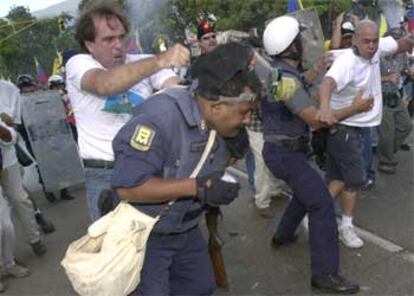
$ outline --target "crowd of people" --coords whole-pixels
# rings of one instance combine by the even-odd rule
[[[154,217],[162,214],[150,235],[140,282],[133,295],[211,295],[215,289],[214,274],[199,224],[204,212],[232,202],[238,195],[240,185],[223,179],[224,170],[249,152],[255,166],[248,166],[257,214],[265,218],[274,218],[270,198],[283,195],[289,198],[289,203],[271,240],[272,247],[276,249],[296,242],[298,228],[302,223],[308,235],[311,261],[311,285],[314,289],[337,293],[357,293],[360,286],[344,278],[340,272],[339,240],[350,248],[361,248],[364,243],[355,230],[353,222],[358,190],[370,190],[375,184],[374,151],[378,160],[377,171],[387,174],[395,174],[398,165],[396,155],[413,129],[406,104],[412,95],[410,56],[414,42],[409,36],[404,20],[381,37],[376,22],[360,16],[340,14],[334,23],[328,52],[309,69],[303,69],[305,40],[300,20],[288,15],[277,17],[266,25],[262,38],[254,34],[254,44],[243,42],[219,43],[214,21],[206,17],[199,24],[197,34],[201,55],[193,60],[186,46],[177,44],[156,55],[127,54],[125,40],[129,33],[129,21],[122,9],[110,2],[100,2],[84,10],[76,23],[76,37],[82,52],[69,57],[64,78],[55,74],[49,78],[48,89],[59,91],[68,114],[68,124],[72,130],[84,168],[87,207],[91,224],[122,200],[127,201],[142,212]],[[25,149],[35,159],[21,116],[20,94],[39,91],[38,85],[29,74],[18,76],[17,87],[7,81],[0,81],[0,158],[2,166],[0,178],[0,254],[2,271],[0,275],[0,292],[6,290],[1,276],[24,277],[30,274],[29,269],[14,260],[14,227],[9,210],[17,217],[13,220],[22,225],[28,242],[36,255],[41,256],[46,252],[39,230],[48,233],[55,231],[53,223],[45,217],[24,185],[16,150],[20,137],[26,140]],[[312,165],[312,150],[310,144],[312,131],[324,130],[325,176]],[[213,150],[197,176],[189,177],[204,151],[212,131],[216,132]],[[338,228],[334,207],[334,198],[340,199],[342,217]],[[271,70],[264,76],[258,69],[258,63],[266,64]],[[60,190],[61,199],[72,200],[67,187]],[[56,201],[56,196],[43,187],[45,197],[51,202]],[[173,70],[188,67],[185,78],[180,76]]]
[[[55,232],[55,225],[43,214],[31,192],[26,188],[23,181],[25,172],[24,168],[36,162],[35,158],[24,123],[21,113],[22,95],[44,91],[37,81],[29,74],[18,75],[15,85],[7,81],[0,81],[0,112],[2,133],[1,140],[1,160],[2,168],[0,180],[1,190],[0,198],[1,208],[0,247],[2,259],[2,276],[23,277],[29,276],[30,272],[28,268],[15,262],[13,257],[15,243],[14,224],[11,219],[10,210],[15,216],[14,221],[21,227],[25,236],[35,255],[42,256],[46,253],[47,249],[41,238],[40,230],[46,234]],[[52,90],[62,90],[65,84],[62,77],[57,75],[49,77],[47,89]],[[36,163],[40,186],[41,185],[46,199],[51,202],[57,201],[54,193],[46,191],[43,182],[39,169]],[[61,200],[71,200],[75,198],[69,193],[67,188],[63,188],[60,193]],[[5,287],[0,280],[0,290],[4,291]]]

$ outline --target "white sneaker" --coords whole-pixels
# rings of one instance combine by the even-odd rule
[[[303,230],[304,233],[307,238],[309,237],[309,220],[308,215],[305,215],[301,223]]]
[[[364,245],[363,241],[359,238],[355,231],[355,228],[352,226],[348,226],[340,229],[339,233],[339,237],[340,239],[347,247],[352,248],[360,248]]]

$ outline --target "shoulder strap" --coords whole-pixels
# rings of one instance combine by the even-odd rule
[[[198,163],[191,174],[190,173],[190,178],[193,178],[197,176],[205,162],[214,144],[216,138],[216,134],[217,134],[215,130],[212,130],[209,134],[209,138],[202,155]]]
[[[192,178],[196,177],[200,171],[209,155],[213,146],[215,142],[217,132],[215,130],[211,130],[209,134],[208,141],[200,159],[193,171],[190,175],[189,177]],[[168,210],[169,207],[174,204],[176,200],[171,200],[166,206],[162,208],[159,215],[157,216],[159,217]]]

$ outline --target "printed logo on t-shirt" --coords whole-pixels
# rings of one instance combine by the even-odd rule
[[[105,105],[103,111],[111,113],[121,114],[126,113],[128,114],[132,112],[133,109],[144,101],[143,97],[137,93],[130,90],[121,94],[109,96],[105,101]]]

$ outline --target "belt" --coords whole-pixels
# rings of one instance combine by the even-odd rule
[[[96,168],[111,169],[114,167],[114,163],[113,161],[109,161],[93,159],[83,159],[83,163],[85,167],[90,168]]]
[[[340,130],[349,130],[360,131],[361,129],[361,127],[354,126],[350,126],[341,124],[337,124],[329,128],[329,131],[330,135],[334,135],[335,134]]]

